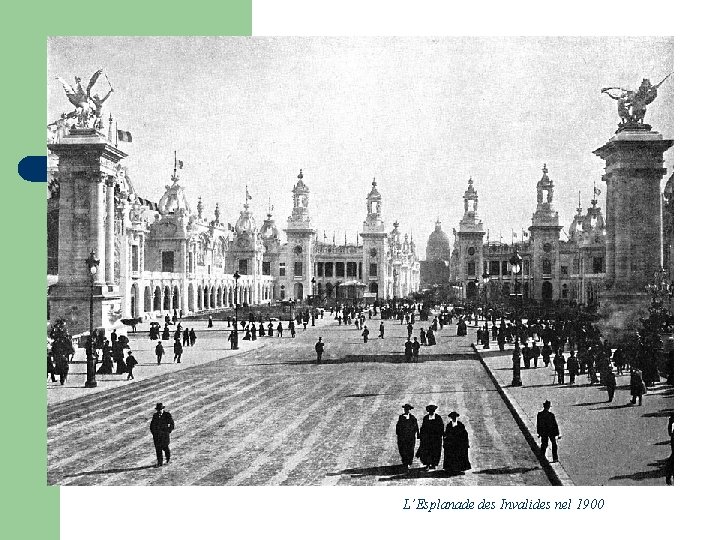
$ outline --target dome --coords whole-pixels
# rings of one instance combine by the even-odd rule
[[[184,189],[180,184],[179,177],[173,175],[172,179],[173,183],[166,187],[166,192],[161,198],[158,204],[159,211],[164,214],[176,212],[180,210],[190,213],[190,209],[185,194]]]
[[[426,254],[426,260],[431,261],[436,261],[440,260],[447,261],[450,259],[450,248],[448,236],[441,229],[441,223],[438,219],[435,226],[435,230],[430,235],[427,243]]]
[[[256,225],[255,220],[252,214],[249,210],[248,206],[246,203],[245,208],[241,213],[235,225],[236,233],[239,234],[243,232],[256,232]]]
[[[264,222],[260,230],[260,236],[264,239],[274,239],[278,238],[279,233],[271,214],[267,214],[267,218]]]

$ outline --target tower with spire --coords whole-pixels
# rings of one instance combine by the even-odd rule
[[[359,277],[367,286],[366,291],[377,295],[376,298],[387,298],[390,283],[387,270],[388,237],[382,217],[382,197],[377,188],[377,183],[374,177],[367,198],[367,214],[363,224],[363,229],[360,235],[363,241],[363,276]]]
[[[559,216],[553,205],[554,183],[549,177],[547,165],[543,164],[542,175],[536,186],[537,194],[537,205],[536,210],[532,217],[532,224],[529,228],[530,234],[532,268],[531,269],[532,278],[531,283],[535,290],[531,292],[531,296],[544,301],[548,301],[559,298],[560,294],[560,232],[562,228],[559,223]]]
[[[464,299],[473,300],[478,292],[476,280],[481,283],[484,269],[483,252],[483,238],[485,233],[482,221],[478,218],[478,194],[471,176],[463,196],[464,206],[464,214],[455,235],[455,247],[457,256],[451,269],[451,280],[459,282],[462,288]]]
[[[299,301],[312,294],[312,281],[314,270],[314,257],[313,248],[315,240],[316,232],[311,226],[311,221],[309,213],[309,200],[310,190],[303,180],[305,179],[301,168],[292,191],[293,201],[293,209],[288,219],[286,231],[289,249],[286,254],[286,275],[279,280],[280,286],[284,286],[288,297]]]

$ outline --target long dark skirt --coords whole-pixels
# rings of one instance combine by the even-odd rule
[[[465,471],[471,468],[468,456],[468,449],[469,447],[467,431],[462,423],[458,422],[457,426],[453,427],[450,422],[446,428],[444,444],[444,459],[443,466],[444,470],[454,473]]]

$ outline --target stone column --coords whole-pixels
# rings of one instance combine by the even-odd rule
[[[113,286],[115,283],[114,266],[115,268],[115,208],[114,195],[115,177],[106,174],[105,179],[105,216],[106,220],[105,227],[105,279],[108,285]]]
[[[605,172],[603,179],[607,184],[606,259],[606,290],[599,295],[602,316],[601,331],[612,341],[634,331],[639,319],[646,313],[649,301],[643,287],[654,280],[654,273],[662,267],[662,248],[661,199],[660,182],[666,171],[663,165],[665,152],[673,145],[674,141],[665,139],[648,125],[620,126],[614,137],[593,153],[605,161]]]
[[[104,175],[100,174],[93,179],[94,182],[93,197],[91,205],[91,229],[93,230],[94,248],[97,259],[100,261],[95,276],[95,283],[104,285],[106,282],[106,264],[106,252],[105,245],[106,241],[105,228],[105,188]]]

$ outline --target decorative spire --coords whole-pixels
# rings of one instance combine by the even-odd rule
[[[375,187],[376,187],[377,183],[376,184],[376,179],[377,178],[373,177],[372,186]]]
[[[204,208],[203,204],[202,199],[201,197],[198,197],[197,211],[198,213],[198,219],[202,219],[203,210]]]
[[[580,215],[582,214],[581,197],[581,193],[579,189],[578,194],[578,204],[577,211],[578,215]]]
[[[297,178],[301,180],[303,179],[303,175],[302,170],[301,168],[300,171],[297,177]]]
[[[215,216],[215,221],[218,225],[220,222],[220,214],[219,203],[216,203],[216,206],[214,214]]]

